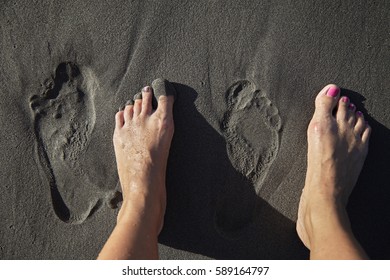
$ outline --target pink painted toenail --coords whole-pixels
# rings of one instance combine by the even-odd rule
[[[142,90],[142,91],[147,92],[151,91],[150,90],[150,86],[145,86]]]
[[[327,95],[332,97],[336,97],[337,96],[339,92],[339,88],[333,86],[329,88],[327,92]]]
[[[350,105],[348,106],[350,110],[351,110],[355,109],[355,105],[351,103],[352,104],[348,104]]]
[[[344,102],[347,103],[349,102],[349,98],[345,96],[344,97],[343,96],[341,100]]]
[[[356,113],[359,117],[363,115],[364,114],[360,111],[357,111]]]

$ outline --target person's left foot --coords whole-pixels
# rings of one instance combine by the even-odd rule
[[[135,99],[134,105],[130,104],[116,114],[115,120],[116,124],[113,139],[119,177],[123,194],[123,204],[118,216],[118,223],[121,219],[125,219],[131,211],[143,212],[144,218],[143,222],[147,222],[158,235],[162,228],[166,205],[166,192],[165,183],[167,162],[170,146],[174,131],[173,112],[174,95],[155,93],[158,97],[158,106],[156,110],[152,110],[153,89],[148,86],[142,89],[142,99]],[[167,81],[159,80],[162,83],[168,83]]]

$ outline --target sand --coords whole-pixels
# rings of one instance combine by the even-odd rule
[[[370,256],[377,259],[390,259],[390,186],[389,181],[390,151],[390,33],[390,1],[36,1],[0,1],[0,112],[1,124],[0,153],[1,157],[0,180],[0,259],[95,259],[115,223],[119,187],[112,141],[115,112],[145,86],[160,77],[171,81],[177,92],[177,101],[174,109],[175,133],[170,153],[167,178],[168,203],[164,228],[159,238],[161,259],[308,259],[308,251],[298,239],[295,228],[300,193],[304,183],[306,164],[306,128],[314,109],[313,103],[316,93],[327,83],[336,83],[367,117],[373,131],[368,158],[348,206],[354,233]]]

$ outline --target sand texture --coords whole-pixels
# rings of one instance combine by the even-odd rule
[[[145,86],[160,77],[171,81],[177,94],[174,111],[175,133],[168,163],[167,186],[168,203],[164,229],[159,238],[161,259],[308,259],[308,251],[299,240],[295,230],[298,204],[306,169],[306,129],[314,110],[313,103],[315,95],[326,84],[335,82],[366,116],[373,129],[369,155],[348,207],[354,232],[372,259],[390,259],[390,1],[341,0],[337,1],[310,0],[302,1],[181,1],[177,0],[145,1],[4,1],[0,2],[0,161],[0,259],[94,259],[114,226],[120,194],[112,141],[115,112]]]

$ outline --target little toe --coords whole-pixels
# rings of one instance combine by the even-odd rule
[[[137,93],[134,97],[134,115],[137,116],[141,113],[142,107],[142,95],[141,93]]]
[[[147,115],[151,114],[152,110],[152,98],[153,96],[151,87],[147,86],[142,89],[142,114],[146,114]]]
[[[130,122],[133,117],[134,112],[133,107],[135,106],[131,105],[126,105],[124,111],[124,119],[125,123],[126,123]]]
[[[118,111],[115,116],[115,125],[116,129],[119,129],[123,127],[125,121],[124,118],[124,111]]]
[[[324,116],[331,116],[333,111],[336,106],[339,99],[339,94],[340,90],[338,86],[333,84],[328,84],[330,85],[325,86],[316,97],[315,106],[315,113]]]

